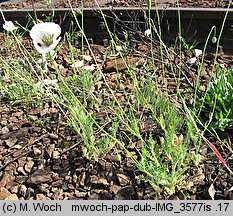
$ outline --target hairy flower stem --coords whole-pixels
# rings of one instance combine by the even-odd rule
[[[6,20],[5,17],[1,8],[0,7],[0,12],[2,16],[4,22],[5,24]]]
[[[36,22],[37,24],[38,22],[38,20],[35,8],[35,4],[34,0],[32,0],[32,6],[35,18]]]

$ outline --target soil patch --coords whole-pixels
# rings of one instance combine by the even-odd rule
[[[182,0],[180,1],[179,2],[179,6],[182,7],[193,7],[216,8],[224,8],[228,7],[229,1],[227,0],[220,1],[214,0],[216,1],[210,0],[200,0],[194,1],[186,0]],[[135,0],[131,1],[123,0],[116,0],[112,1],[106,0],[98,0],[99,5],[103,7],[107,7],[111,6],[118,7],[139,7],[143,6],[146,7],[147,5],[147,1],[145,0]],[[23,9],[32,8],[32,1],[26,0],[8,0],[10,1],[6,1],[0,2],[0,5],[2,9]],[[67,1],[53,0],[52,1],[52,5],[50,5],[44,0],[35,0],[35,8],[49,8],[53,7],[58,8],[68,8],[70,7]],[[160,7],[177,7],[177,4],[175,0],[170,1],[164,0],[157,0],[157,5]],[[83,6],[86,7],[95,7],[95,3],[93,3],[93,1],[89,0],[85,1]],[[70,0],[72,7],[81,7],[81,1],[76,1]],[[152,1],[152,5],[156,5],[154,1]]]

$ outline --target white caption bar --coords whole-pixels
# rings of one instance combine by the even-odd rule
[[[107,215],[109,216],[114,215],[120,216],[126,215],[141,216],[154,215],[152,216],[161,215],[165,216],[176,215],[186,215],[184,216],[193,215],[213,215],[229,216],[233,214],[233,201],[151,201],[153,200],[145,201],[134,200],[132,201],[124,200],[118,201],[107,201],[73,200],[69,201],[64,201],[0,201],[0,215],[3,216],[19,215],[22,216],[35,216],[39,215],[48,216],[75,216],[79,215],[86,216],[100,216]]]

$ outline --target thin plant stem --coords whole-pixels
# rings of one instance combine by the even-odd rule
[[[199,68],[198,66],[198,71],[196,81],[195,87],[194,98],[194,103],[193,107],[195,108],[197,99],[197,95],[199,84],[199,80],[201,73],[201,71],[203,67],[204,63],[204,59],[207,47],[210,40],[211,36],[213,33],[214,31],[214,36],[216,31],[216,26],[213,26],[210,31],[205,42],[203,50],[201,62]]]
[[[228,4],[227,10],[224,17],[221,27],[217,41],[216,48],[215,56],[214,60],[214,64],[211,73],[212,71],[212,75],[217,61],[217,55],[219,50],[219,46],[223,32],[226,22],[229,12],[230,7],[232,4],[232,0],[230,0]]]
[[[36,14],[35,4],[34,0],[32,0],[32,6],[34,14],[34,15],[36,22],[37,23],[38,23],[37,12]]]
[[[178,33],[180,42],[179,43],[179,63],[178,76],[177,89],[176,87],[177,91],[178,92],[179,92],[180,82],[180,78],[182,67],[181,68],[182,62],[182,45],[181,41],[182,33],[181,18],[180,9],[179,0],[177,0],[177,8],[178,24]]]
[[[84,9],[83,11],[84,6],[84,2],[83,1],[85,0],[81,0],[81,24],[82,32],[84,32]],[[82,52],[81,50],[83,56],[84,54],[84,34],[81,34],[81,40]]]
[[[167,83],[165,73],[164,55],[164,54],[163,50],[164,52],[163,46],[164,48],[164,44],[162,40],[162,34],[161,23],[160,16],[157,5],[157,0],[155,0],[156,11],[156,15],[158,24],[158,29],[159,43],[160,53],[162,65],[161,64],[162,68],[163,80],[166,92],[167,94]]]
[[[2,16],[4,22],[6,22],[6,21],[5,17],[1,8],[0,7],[0,12]]]

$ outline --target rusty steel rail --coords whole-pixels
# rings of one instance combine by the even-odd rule
[[[233,51],[233,9],[218,8],[157,8],[153,7],[151,10],[152,17],[155,23],[157,22],[158,13],[161,21],[160,25],[162,29],[164,41],[174,41],[178,34],[178,14],[180,15],[182,31],[182,36],[189,42],[196,41],[200,43],[204,43],[212,27],[215,26],[217,35],[220,32],[225,15],[228,13],[221,40],[221,44],[225,51]],[[105,15],[111,30],[116,22],[120,23],[127,22],[131,24],[145,21],[145,16],[148,12],[147,7],[118,7],[114,8],[110,7],[103,7],[102,10]],[[84,19],[85,32],[88,38],[93,38],[94,42],[98,43],[109,36],[105,28],[103,28],[103,20],[97,8],[82,8]],[[29,13],[33,17],[35,12],[31,9],[19,9],[15,10],[10,9],[8,10],[2,10],[7,20],[16,20],[22,23],[26,22],[26,18]],[[72,19],[71,13],[67,15],[70,10],[69,8],[54,9],[54,13],[56,18],[67,16]],[[52,10],[36,9],[37,18],[40,18],[44,15],[49,15]],[[64,23],[64,27],[69,27],[69,21]],[[79,7],[73,10],[81,10]],[[0,24],[4,21],[1,19]],[[118,21],[115,20],[117,16]]]

